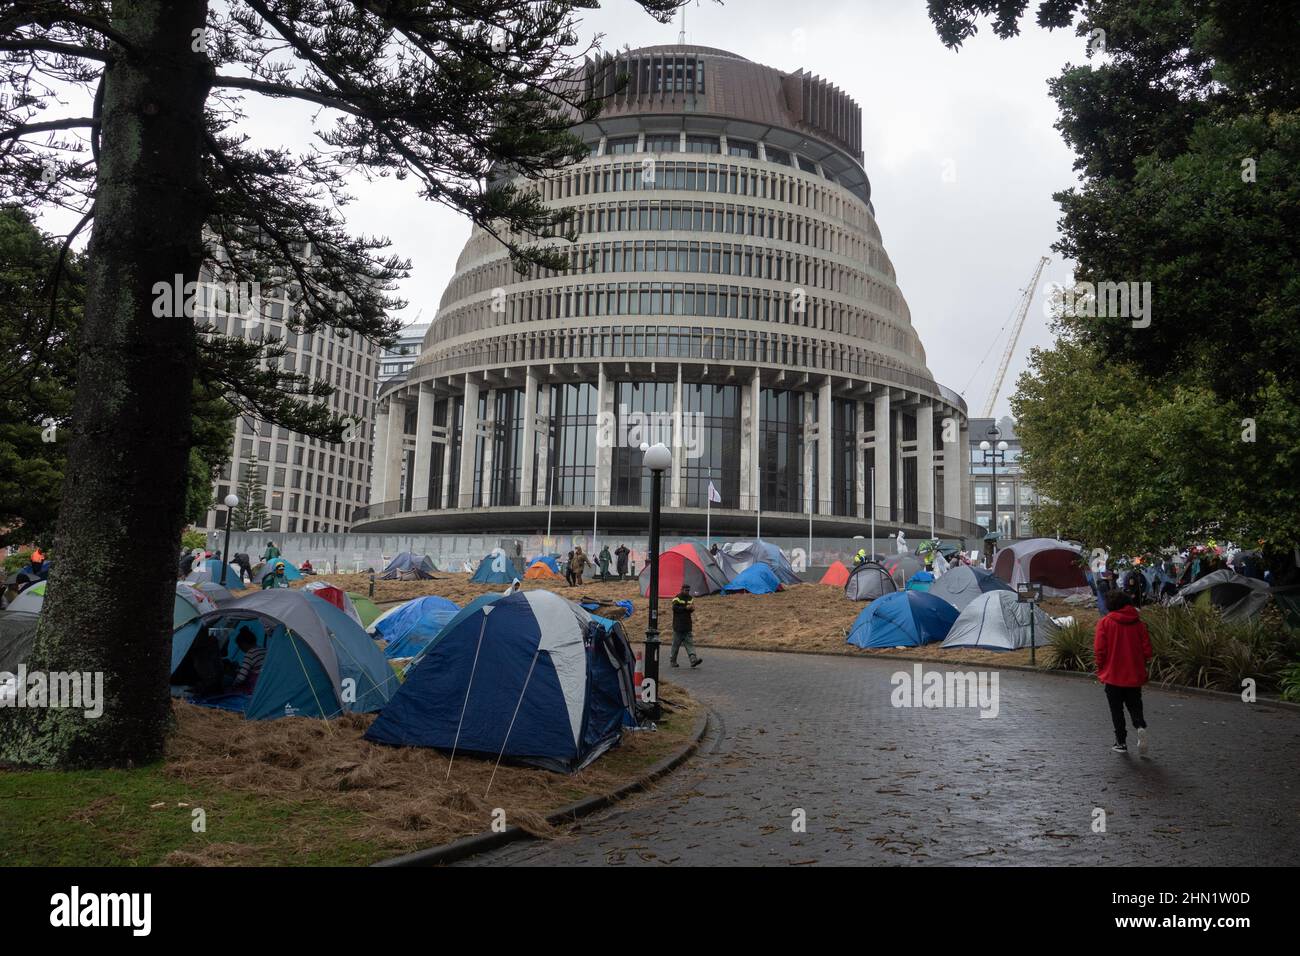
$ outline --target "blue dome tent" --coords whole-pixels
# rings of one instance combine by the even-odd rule
[[[727,584],[722,589],[723,593],[749,592],[755,594],[770,594],[782,589],[782,585],[776,574],[767,564],[755,563],[739,573]]]
[[[622,727],[633,706],[632,652],[620,627],[607,627],[575,604],[550,591],[536,590],[505,595],[484,595],[463,609],[407,671],[405,682],[364,735],[367,740],[384,744],[432,747],[453,752],[466,751],[569,773],[585,766],[619,741]]]
[[[509,584],[519,577],[517,570],[513,562],[502,549],[497,548],[484,557],[480,562],[475,572],[469,580],[474,583],[489,584]]]
[[[287,716],[335,717],[345,712],[374,712],[386,704],[397,688],[396,676],[370,637],[346,613],[329,603],[292,589],[271,589],[240,598],[183,625],[174,632],[171,664],[173,691],[181,693],[190,676],[189,656],[201,627],[230,639],[242,624],[248,624],[268,653],[252,695],[226,695],[213,699],[199,699],[194,702],[241,711],[251,720]],[[236,662],[242,655],[227,643],[225,655]]]
[[[303,575],[293,563],[281,557],[277,557],[260,565],[255,574],[259,584],[268,576],[273,573],[277,565],[283,564],[285,572],[284,576],[286,581],[294,581],[302,579]]]
[[[943,640],[958,617],[958,612],[947,602],[923,592],[915,591],[903,591],[889,594],[873,601],[858,615],[849,631],[847,642],[861,648],[912,647]]]
[[[409,658],[420,654],[445,626],[461,609],[453,602],[440,596],[426,596],[409,601],[385,613],[373,623],[370,630],[376,636],[388,642],[384,652],[387,658]]]
[[[925,592],[929,592],[935,580],[935,578],[932,572],[922,570],[914,573],[907,581],[905,590]]]
[[[552,573],[563,575],[560,556],[552,554],[543,554],[527,561],[524,567],[529,568],[538,563],[544,564]]]

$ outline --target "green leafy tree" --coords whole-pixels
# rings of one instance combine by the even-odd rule
[[[1067,66],[1049,85],[1061,111],[1058,127],[1075,154],[1081,185],[1055,195],[1063,211],[1056,251],[1075,262],[1077,282],[1149,283],[1148,316],[1061,314],[1056,349],[1035,355],[1014,402],[1029,480],[1056,503],[1042,507],[1037,523],[1071,529],[1091,541],[1123,550],[1179,543],[1210,533],[1286,554],[1300,537],[1300,502],[1294,493],[1300,445],[1300,57],[1300,22],[1292,3],[1275,0],[1190,0],[1162,5],[1135,0],[1047,0],[1035,6],[1038,24],[1052,29],[1074,25],[1093,63]],[[956,49],[989,17],[998,36],[1014,36],[1029,2],[931,0],[928,8],[942,40]]]
[[[546,206],[535,191],[513,187],[509,174],[541,175],[583,155],[584,146],[569,128],[598,112],[577,46],[575,13],[592,0],[535,3],[293,0],[140,0],[136,2],[13,0],[0,11],[0,82],[17,104],[0,117],[0,202],[75,210],[90,235],[66,482],[54,540],[61,557],[54,569],[33,655],[36,667],[105,673],[106,713],[92,722],[69,711],[16,711],[0,734],[0,757],[42,765],[134,764],[161,756],[170,704],[167,685],[174,551],[186,514],[195,378],[219,388],[256,418],[338,441],[348,423],[328,405],[329,386],[277,365],[284,343],[228,336],[159,301],[156,284],[198,280],[205,262],[213,279],[290,289],[292,330],[394,340],[395,284],[407,274],[407,263],[387,253],[385,239],[351,235],[340,213],[348,202],[344,173],[411,178],[424,199],[450,206],[502,239],[519,267],[562,265],[563,212]],[[304,152],[250,141],[239,132],[241,95],[289,101],[319,118],[318,140]],[[90,107],[83,116],[60,110],[68,86],[82,86]],[[667,20],[680,0],[638,0],[648,12]],[[136,573],[125,581],[113,571],[125,551],[137,555]]]

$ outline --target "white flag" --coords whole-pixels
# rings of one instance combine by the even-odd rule
[[[708,486],[708,498],[710,502],[721,503],[722,499],[719,493],[711,480],[710,479]]]

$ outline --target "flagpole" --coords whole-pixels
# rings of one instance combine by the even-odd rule
[[[874,556],[874,545],[876,533],[875,528],[875,506],[874,483],[874,464],[870,468],[870,499],[871,503],[870,508],[870,528],[871,542],[869,546],[870,553]]]
[[[706,547],[711,547],[711,493],[706,489]]]

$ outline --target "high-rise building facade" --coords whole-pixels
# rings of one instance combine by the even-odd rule
[[[570,269],[516,275],[500,242],[478,228],[466,244],[415,366],[380,392],[370,504],[356,530],[436,531],[590,526],[594,508],[604,529],[644,527],[650,483],[639,445],[664,439],[674,453],[663,483],[666,527],[703,527],[705,512],[719,531],[786,533],[850,534],[865,531],[874,507],[876,521],[958,535],[967,534],[966,403],[932,377],[877,226],[863,162],[860,108],[836,87],[803,71],[787,74],[717,49],[682,45],[635,50],[589,63],[584,79],[607,104],[597,119],[574,127],[590,148],[589,157],[540,181],[519,182],[569,217],[577,242],[555,241],[569,252]]]
[[[994,530],[996,511],[996,530],[1004,541],[1039,536],[1033,526],[1033,511],[1039,502],[1039,495],[1025,479],[1020,462],[1021,442],[1016,432],[1014,419],[1005,416],[1001,419],[975,418],[970,420],[971,513],[974,521],[986,531]],[[1000,442],[1006,442],[1007,447],[1001,455],[994,457]],[[986,440],[990,444],[989,455],[979,445]]]
[[[379,349],[374,342],[355,335],[343,338],[330,329],[301,335],[288,326],[293,304],[282,289],[260,289],[260,319],[225,310],[221,297],[205,293],[196,305],[196,322],[213,324],[220,333],[256,340],[283,339],[287,352],[278,361],[281,368],[330,383],[336,391],[325,401],[330,409],[354,422],[342,442],[335,444],[311,438],[245,415],[237,419],[230,459],[213,484],[214,502],[221,502],[230,491],[238,493],[249,467],[257,468],[267,519],[261,530],[271,535],[286,532],[342,532],[350,529],[356,509],[367,501]],[[226,527],[226,509],[220,505],[209,512],[201,530],[212,532]]]

